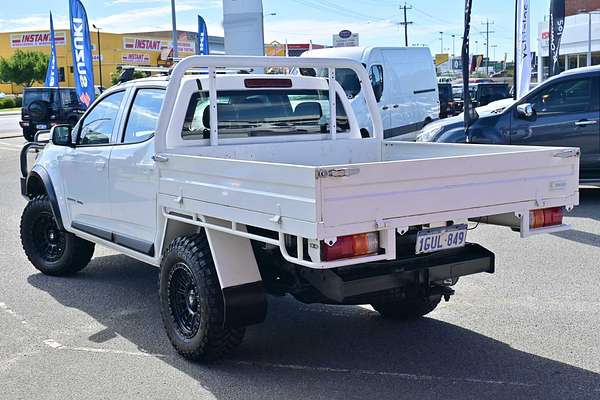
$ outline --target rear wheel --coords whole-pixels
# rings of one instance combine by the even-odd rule
[[[425,315],[433,311],[441,301],[441,295],[435,295],[431,296],[423,294],[415,294],[415,295],[408,297],[392,299],[385,302],[372,304],[372,307],[385,318],[397,320],[405,320],[416,319]]]
[[[85,268],[93,256],[94,244],[58,228],[48,197],[44,195],[30,200],[22,213],[20,228],[21,239],[23,248],[28,258],[35,268],[47,275],[61,276],[75,273]]]
[[[173,241],[164,255],[161,265],[159,292],[162,319],[169,339],[179,354],[189,359],[200,361],[211,361],[221,358],[240,344],[244,336],[245,328],[229,328],[224,326],[224,305],[222,293],[206,236],[203,232],[198,234],[180,237]]]

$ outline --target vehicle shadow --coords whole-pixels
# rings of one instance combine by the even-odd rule
[[[553,233],[552,235],[575,242],[584,244],[600,248],[600,188],[580,188],[580,205],[574,208],[574,210],[567,214],[567,217],[592,219],[599,222],[597,232],[599,233],[594,233],[577,229],[573,229],[566,231]]]
[[[63,305],[83,311],[106,327],[86,338],[71,338],[91,347],[105,347],[112,338],[121,336],[146,352],[165,355],[160,359],[190,376],[219,399],[232,398],[257,399],[323,398],[364,399],[433,398],[456,399],[510,398],[577,399],[600,398],[600,374],[515,349],[509,345],[464,328],[432,318],[424,318],[415,322],[397,323],[384,320],[373,311],[359,307],[341,306],[305,305],[288,298],[269,298],[269,313],[265,323],[248,328],[245,343],[226,360],[207,366],[186,361],[174,352],[163,330],[157,297],[158,269],[123,256],[96,257],[86,270],[74,277],[55,278],[36,273],[28,278],[29,284],[46,292]]]

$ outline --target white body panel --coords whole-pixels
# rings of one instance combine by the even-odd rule
[[[432,121],[439,118],[439,96],[435,68],[429,48],[405,47],[349,47],[347,48],[333,48],[313,50],[303,53],[301,57],[337,57],[353,59],[365,65],[368,72],[373,65],[381,65],[383,69],[383,78],[384,84],[383,93],[378,104],[384,127],[384,137],[390,137],[413,131],[421,128],[426,120]],[[361,91],[350,101],[361,128],[372,132],[372,126],[362,91]]]

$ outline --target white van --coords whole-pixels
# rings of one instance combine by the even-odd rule
[[[383,122],[385,138],[401,135],[419,130],[425,125],[439,117],[439,98],[436,74],[433,60],[429,48],[417,47],[342,47],[313,50],[303,53],[302,57],[347,58],[361,62],[367,70],[377,99]],[[344,89],[351,103],[358,120],[363,136],[371,135],[372,127],[366,103],[361,91],[357,76],[352,70],[336,69],[336,78]],[[327,71],[317,71],[318,75],[326,77]]]

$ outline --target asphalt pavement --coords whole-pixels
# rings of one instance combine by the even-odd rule
[[[22,134],[21,129],[18,123],[20,120],[20,113],[16,113],[10,112],[12,113],[0,113],[0,139],[9,136],[17,136]]]
[[[90,266],[74,277],[54,278],[40,274],[30,265],[21,249],[18,230],[20,214],[26,202],[19,195],[17,158],[22,138],[0,139],[0,219],[4,228],[0,234],[0,264],[3,274],[0,284],[0,399],[332,399],[600,399],[600,301],[597,296],[600,279],[600,189],[581,189],[581,205],[566,218],[573,231],[522,239],[507,228],[483,226],[469,232],[469,240],[480,243],[497,253],[496,273],[464,277],[455,287],[457,294],[424,319],[399,324],[382,319],[370,307],[305,305],[288,298],[270,298],[267,322],[249,328],[243,345],[226,360],[207,366],[186,361],[173,352],[162,327],[157,297],[158,269],[98,247]],[[6,120],[0,116],[0,128]]]

